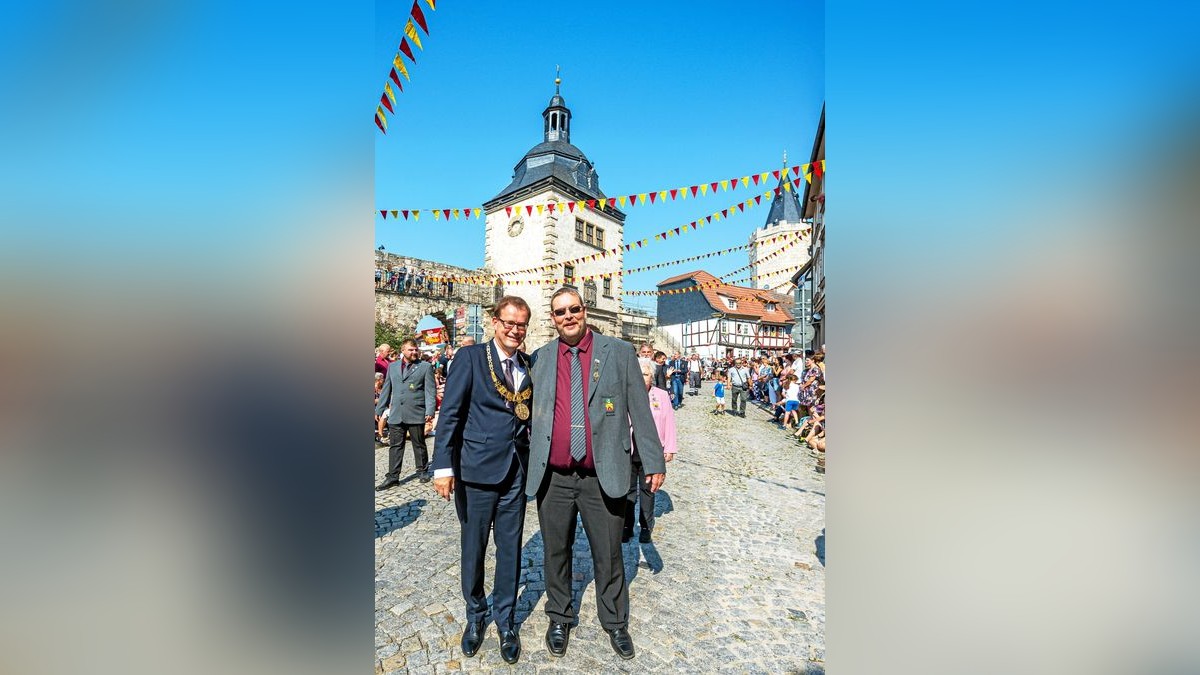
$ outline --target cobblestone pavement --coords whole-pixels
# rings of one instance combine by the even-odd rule
[[[706,383],[699,396],[688,396],[677,414],[679,453],[656,500],[657,519],[653,543],[639,544],[636,536],[624,549],[631,608],[630,629],[637,657],[624,662],[613,651],[597,619],[590,551],[580,524],[574,551],[575,592],[582,595],[579,624],[572,632],[566,656],[556,659],[546,652],[542,547],[534,501],[527,502],[518,616],[523,650],[519,662],[510,666],[500,659],[496,628],[489,623],[484,644],[475,657],[465,658],[458,647],[465,615],[458,577],[458,525],[453,506],[410,475],[402,485],[376,495],[376,673],[438,673],[450,671],[693,672],[768,673],[824,673],[824,476],[814,470],[815,460],[772,423],[766,411],[748,405],[746,418],[712,414],[711,383]],[[376,483],[386,471],[387,448],[376,448]],[[494,553],[489,544],[485,588],[491,587]],[[412,470],[412,453],[408,449],[404,469]]]

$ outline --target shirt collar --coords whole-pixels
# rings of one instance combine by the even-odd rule
[[[593,340],[593,334],[591,330],[586,330],[585,334],[581,341],[576,345],[581,353],[589,353]],[[569,352],[570,346],[560,339],[560,354],[564,355]]]

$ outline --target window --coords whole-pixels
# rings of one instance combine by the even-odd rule
[[[602,283],[603,295],[606,297],[612,297],[611,286],[611,277],[605,277],[602,279]]]
[[[570,264],[564,264],[563,274],[565,281],[569,284],[573,283],[574,279],[574,266]]]
[[[776,311],[776,304],[774,303],[766,303],[765,307],[767,311],[771,311],[772,312]]]
[[[604,248],[604,230],[601,228],[585,221],[576,219],[575,235],[577,241],[599,248]]]
[[[496,280],[494,287],[493,298],[493,303],[497,302],[504,297],[504,288],[502,283],[500,280]]]
[[[725,302],[728,309],[737,309],[737,301],[733,298],[725,296],[721,296]]]
[[[589,307],[596,307],[596,293],[597,291],[595,282],[589,278],[584,284],[584,290],[583,297],[585,305]]]

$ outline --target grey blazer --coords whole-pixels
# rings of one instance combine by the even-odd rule
[[[415,424],[424,423],[425,417],[434,415],[436,408],[436,383],[433,368],[428,362],[420,361],[407,367],[403,378],[400,374],[401,369],[398,361],[390,365],[375,411],[375,415],[381,415],[384,410],[390,407],[388,424]]]
[[[592,433],[592,451],[598,477],[604,493],[610,497],[622,497],[629,492],[631,478],[631,431],[638,445],[646,474],[665,473],[665,459],[650,408],[648,394],[634,348],[630,343],[593,332],[591,373],[587,384],[588,412]],[[540,489],[548,466],[556,392],[559,340],[555,338],[531,355],[531,371],[534,391],[529,469],[525,491],[534,497]],[[606,400],[613,405],[612,415],[606,411]]]

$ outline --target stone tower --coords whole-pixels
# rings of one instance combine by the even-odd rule
[[[617,274],[623,265],[623,225],[626,215],[609,204],[601,210],[598,200],[607,197],[600,187],[595,167],[571,141],[572,114],[560,93],[561,79],[555,78],[556,91],[543,112],[543,141],[528,151],[516,164],[511,183],[483,205],[486,215],[484,268],[494,274],[505,274],[496,292],[522,296],[533,311],[525,347],[532,351],[557,335],[549,318],[549,298],[560,285],[547,280],[570,278],[588,307],[589,322],[605,335],[620,336],[621,277]],[[568,208],[568,203],[597,199],[596,208]],[[578,261],[583,257],[614,249],[618,251],[593,261]],[[607,275],[601,279],[582,279],[594,275]],[[553,213],[547,206],[554,203]]]
[[[748,285],[757,288],[771,289],[777,288],[790,280],[790,274],[771,274],[778,271],[802,265],[808,258],[808,240],[805,236],[801,243],[796,244],[779,255],[766,259],[792,241],[781,239],[763,243],[767,239],[783,234],[800,232],[810,227],[801,221],[803,211],[800,206],[799,196],[786,175],[781,172],[778,188],[780,193],[774,197],[765,225],[753,231],[749,239],[749,254],[750,274],[756,277]],[[783,167],[787,166],[786,151],[783,156]]]

